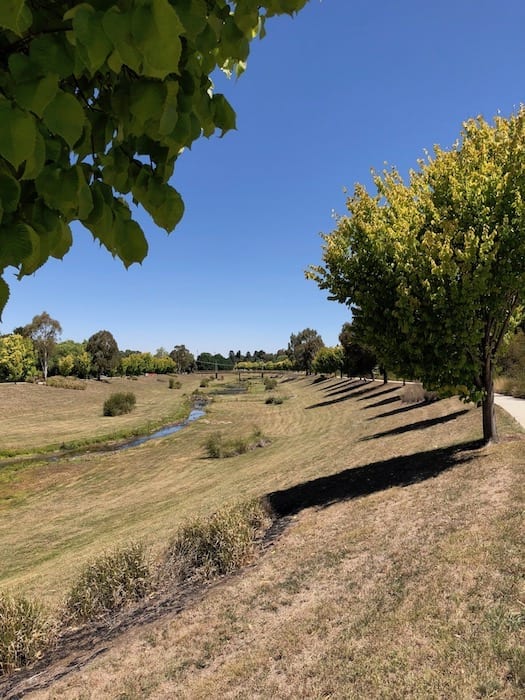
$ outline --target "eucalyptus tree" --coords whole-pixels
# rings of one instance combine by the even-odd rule
[[[0,13],[0,275],[10,266],[17,268],[20,277],[33,273],[51,257],[62,258],[72,245],[71,221],[80,221],[111,254],[120,258],[126,267],[146,257],[148,245],[141,227],[133,218],[129,200],[143,207],[158,226],[170,232],[182,218],[184,207],[180,194],[169,184],[179,154],[202,136],[209,137],[218,130],[222,135],[235,127],[235,112],[223,95],[214,93],[211,75],[218,69],[239,75],[245,70],[251,40],[265,35],[265,21],[272,16],[299,11],[308,0],[81,0],[1,0]],[[9,297],[8,284],[0,276],[0,313]]]
[[[90,368],[96,373],[98,381],[103,373],[107,372],[110,373],[117,368],[119,360],[119,350],[116,340],[110,332],[106,330],[101,330],[92,335],[88,340],[86,344],[86,350],[89,354],[91,358]]]
[[[313,370],[313,361],[315,356],[320,349],[324,347],[324,343],[319,333],[313,329],[306,328],[296,334],[291,334],[288,346],[288,356],[294,364],[296,369],[305,371],[309,375]]]
[[[339,218],[334,232],[324,235],[323,266],[313,266],[305,273],[337,300],[351,306],[360,332],[389,364],[420,378],[428,388],[454,387],[465,399],[482,403],[483,436],[486,441],[498,439],[494,411],[493,376],[496,356],[507,334],[523,321],[525,295],[525,114],[524,108],[509,118],[496,117],[492,125],[480,117],[464,123],[460,138],[449,151],[437,147],[411,172],[407,185],[395,169],[375,176],[376,193],[372,196],[359,184],[347,202],[349,216]]]
[[[30,323],[21,329],[22,335],[31,338],[44,376],[44,381],[47,381],[50,360],[51,358],[62,330],[60,323],[54,319],[44,310],[41,314],[35,315]]]

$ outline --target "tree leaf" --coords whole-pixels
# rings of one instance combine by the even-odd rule
[[[0,277],[0,322],[2,319],[2,313],[8,301],[10,294],[9,287],[3,278]]]
[[[142,53],[143,59],[142,69],[145,76],[163,79],[170,73],[178,73],[182,47],[179,36],[183,33],[184,28],[179,19],[175,10],[168,0],[151,0],[147,5],[143,4],[134,8],[132,18],[132,35]]]
[[[21,189],[17,180],[8,173],[4,171],[0,171],[0,199],[3,211],[8,212],[13,212],[17,210],[20,197]]]
[[[233,109],[223,94],[217,94],[212,97],[215,125],[222,130],[221,137],[228,131],[232,129],[236,129],[236,116]]]
[[[36,125],[34,117],[30,114],[21,110],[17,107],[12,107],[8,101],[2,99],[0,102],[0,156],[4,157],[14,168],[18,168],[23,162],[33,154],[35,148],[36,132]]]
[[[64,19],[73,18],[73,31],[75,39],[75,43],[81,59],[88,70],[93,74],[102,67],[113,48],[113,44],[106,35],[102,24],[103,16],[103,12],[96,12],[92,6],[85,3],[77,6],[64,15]]]
[[[48,105],[44,111],[43,116],[43,121],[52,133],[57,134],[62,137],[71,148],[82,134],[84,119],[84,112],[78,101],[71,94],[59,91],[54,98]]]
[[[29,227],[25,224],[20,223],[12,226],[0,226],[0,268],[4,268],[8,266],[19,267],[23,259],[31,255],[32,249],[32,245]]]
[[[17,103],[26,110],[31,111],[41,117],[46,107],[56,95],[58,88],[58,75],[51,73],[43,77],[23,82],[17,82],[14,93]]]
[[[20,36],[31,26],[32,18],[31,13],[24,0],[2,0],[0,7],[0,26],[10,30]]]

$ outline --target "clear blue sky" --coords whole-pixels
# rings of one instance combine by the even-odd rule
[[[405,172],[435,143],[447,148],[457,139],[463,120],[481,114],[490,120],[498,111],[507,116],[525,100],[525,5],[522,0],[444,0],[434,3],[417,0],[321,0],[312,0],[296,18],[276,18],[267,24],[268,36],[253,46],[246,73],[237,81],[220,81],[216,87],[226,93],[237,112],[237,131],[199,142],[179,159],[173,181],[185,200],[186,216],[170,237],[139,214],[151,246],[143,266],[133,265],[128,271],[95,243],[88,232],[77,226],[74,246],[63,261],[51,261],[33,276],[11,284],[11,294],[0,329],[5,334],[45,310],[62,323],[62,339],[82,340],[101,329],[111,330],[120,347],[149,351],[184,343],[193,353],[286,348],[290,333],[314,327],[329,346],[335,344],[342,324],[348,317],[347,308],[326,300],[326,295],[304,279],[304,268],[321,260],[320,232],[332,230],[331,212],[345,213],[344,187],[370,181],[370,167],[381,169],[386,162]]]

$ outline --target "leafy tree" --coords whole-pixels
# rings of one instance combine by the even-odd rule
[[[373,377],[373,370],[377,363],[377,358],[373,351],[361,344],[357,341],[355,329],[351,323],[344,323],[339,338],[343,351],[343,368],[348,377],[353,376],[364,377],[370,375]]]
[[[350,216],[339,219],[335,232],[324,236],[324,267],[312,267],[307,273],[336,299],[352,306],[363,334],[372,339],[371,345],[421,378],[428,388],[455,386],[466,399],[481,401],[484,441],[497,440],[493,400],[493,374],[497,354],[507,334],[522,322],[525,288],[525,109],[507,119],[498,116],[491,125],[481,117],[465,122],[460,139],[449,152],[435,147],[434,154],[421,161],[406,185],[395,170],[375,176],[376,196],[371,196],[359,185],[348,201]]]
[[[183,215],[183,202],[178,192],[168,185],[178,155],[199,138],[235,128],[235,112],[222,94],[214,94],[210,76],[217,68],[240,75],[245,68],[251,39],[264,36],[266,18],[285,13],[292,14],[304,6],[308,0],[127,0],[1,0],[0,11],[0,275],[9,265],[17,268],[20,276],[31,274],[51,257],[62,258],[72,244],[71,222],[78,219],[104,247],[127,266],[144,259],[148,246],[140,226],[133,220],[128,200],[143,206],[159,227],[171,232]],[[0,278],[0,312],[10,294],[6,282]]]
[[[120,373],[129,376],[137,376],[145,374],[147,372],[153,371],[153,358],[150,353],[135,352],[126,355],[120,358]]]
[[[91,367],[95,372],[98,380],[100,380],[102,373],[111,373],[117,366],[119,359],[119,351],[118,346],[112,334],[106,330],[101,330],[91,336],[88,340],[86,346],[86,351],[91,355]]]
[[[343,349],[339,346],[335,347],[324,347],[319,349],[315,355],[312,364],[314,372],[324,374],[335,374],[339,371],[342,371],[343,363]]]
[[[186,348],[184,344],[174,346],[169,355],[171,359],[175,362],[176,370],[178,373],[191,372],[195,367],[195,359],[193,354]]]
[[[498,359],[498,371],[502,374],[511,377],[525,376],[525,332],[522,328],[518,328],[514,334],[508,338],[507,342]]]
[[[74,368],[73,370],[74,374],[80,378],[87,378],[91,370],[91,355],[85,350],[84,350],[74,357]]]
[[[324,345],[322,338],[315,330],[307,328],[296,334],[291,334],[288,349],[288,355],[294,364],[296,369],[303,370],[309,375],[312,371],[313,360],[316,354]]]
[[[33,317],[32,322],[23,328],[24,334],[32,339],[40,364],[44,377],[44,381],[47,381],[48,372],[50,359],[57,343],[58,337],[62,331],[60,323],[52,317],[45,311],[40,314]]]
[[[57,363],[58,370],[61,376],[67,377],[71,375],[73,371],[75,363],[75,357],[71,354],[67,354],[60,357]]]
[[[74,374],[78,376],[87,376],[81,372],[79,373],[78,361],[80,357],[85,350],[85,344],[68,339],[64,341],[57,343],[52,354],[50,365],[50,373],[57,369],[59,373],[63,375],[64,366],[60,368],[63,358],[70,355],[73,359],[73,366],[71,370],[68,374]]]
[[[0,338],[0,381],[23,381],[36,373],[36,359],[33,344],[30,338],[17,334],[6,335]]]

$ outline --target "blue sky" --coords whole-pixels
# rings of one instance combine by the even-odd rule
[[[304,278],[304,268],[321,261],[320,232],[332,230],[332,212],[345,213],[345,187],[351,190],[356,182],[370,183],[370,168],[382,169],[385,162],[405,172],[435,143],[448,148],[458,137],[463,120],[480,114],[490,120],[498,111],[507,116],[525,100],[525,4],[516,0],[443,0],[437,4],[418,0],[321,0],[312,0],[296,18],[281,17],[268,22],[266,39],[254,43],[246,72],[239,80],[217,81],[217,91],[225,92],[237,112],[237,130],[220,138],[202,139],[178,161],[173,182],[185,200],[186,212],[182,222],[169,237],[144,215],[137,216],[150,242],[150,252],[142,266],[134,265],[127,271],[78,226],[74,231],[75,245],[62,261],[51,261],[33,276],[10,282],[11,294],[0,329],[5,334],[45,310],[62,323],[62,339],[84,340],[97,330],[110,329],[121,348],[150,351],[183,343],[194,353],[265,350],[271,352],[286,346],[291,333],[314,327],[328,345],[336,344],[342,323],[349,318],[347,308],[326,300],[326,294]]]

